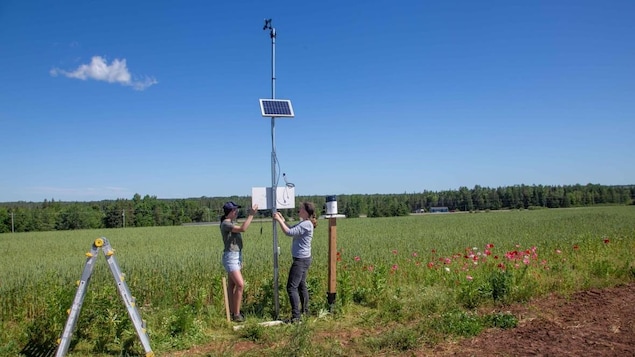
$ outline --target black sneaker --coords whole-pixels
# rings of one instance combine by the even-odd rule
[[[237,314],[232,314],[231,318],[233,322],[244,322],[245,320],[245,318],[243,314],[241,313]]]
[[[282,321],[286,324],[297,324],[301,323],[301,319],[299,318],[289,318],[291,319],[286,319]]]

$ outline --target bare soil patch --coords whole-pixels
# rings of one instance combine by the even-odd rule
[[[567,298],[555,295],[533,301],[529,304],[515,306],[510,311],[519,318],[519,327],[507,330],[489,330],[476,337],[451,344],[438,345],[432,352],[437,355],[453,356],[635,356],[635,282],[625,285],[604,289],[595,289],[576,293]]]

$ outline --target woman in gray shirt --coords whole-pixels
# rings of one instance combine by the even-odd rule
[[[317,224],[314,204],[310,202],[304,202],[300,204],[299,214],[301,221],[292,227],[288,227],[282,215],[278,212],[275,213],[274,218],[278,223],[286,235],[293,238],[291,250],[292,250],[293,262],[290,269],[286,288],[288,293],[291,306],[291,319],[286,322],[296,323],[300,321],[302,313],[308,314],[309,300],[309,295],[306,283],[307,273],[312,261],[311,250],[311,243],[313,236],[313,231]]]

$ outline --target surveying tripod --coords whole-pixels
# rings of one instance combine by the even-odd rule
[[[149,339],[146,333],[145,324],[138,311],[135,304],[135,299],[131,294],[114,255],[114,251],[108,241],[104,236],[95,240],[90,251],[86,253],[87,260],[82,274],[81,279],[78,283],[78,288],[61,338],[59,341],[59,346],[57,350],[56,357],[61,357],[65,356],[69,347],[72,333],[75,328],[91,276],[96,262],[98,251],[101,249],[108,263],[113,276],[116,282],[119,293],[126,306],[129,315],[132,321],[146,353],[146,357],[153,357],[154,354],[150,346]]]

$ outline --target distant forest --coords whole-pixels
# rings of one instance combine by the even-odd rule
[[[562,208],[601,205],[633,205],[635,197],[635,185],[609,186],[595,184],[579,185],[565,186],[521,185],[493,188],[477,186],[471,189],[464,187],[449,191],[394,194],[343,194],[337,196],[338,213],[343,214],[348,218],[401,216],[416,212],[429,212],[431,207],[447,207],[450,212],[465,212],[516,209]],[[38,203],[30,202],[18,202],[0,203],[0,233],[15,232],[159,226],[169,226],[193,223],[218,222],[222,212],[221,208],[224,202],[232,200],[244,207],[250,206],[252,197],[209,197],[178,199],[160,199],[154,196],[135,194],[132,199],[107,200],[95,202],[62,202],[53,199]],[[324,210],[326,196],[296,196],[296,202],[313,201],[317,208]],[[297,218],[297,210],[280,210],[286,217]],[[259,218],[271,217],[271,210],[258,213]],[[245,208],[240,214],[245,215]]]

